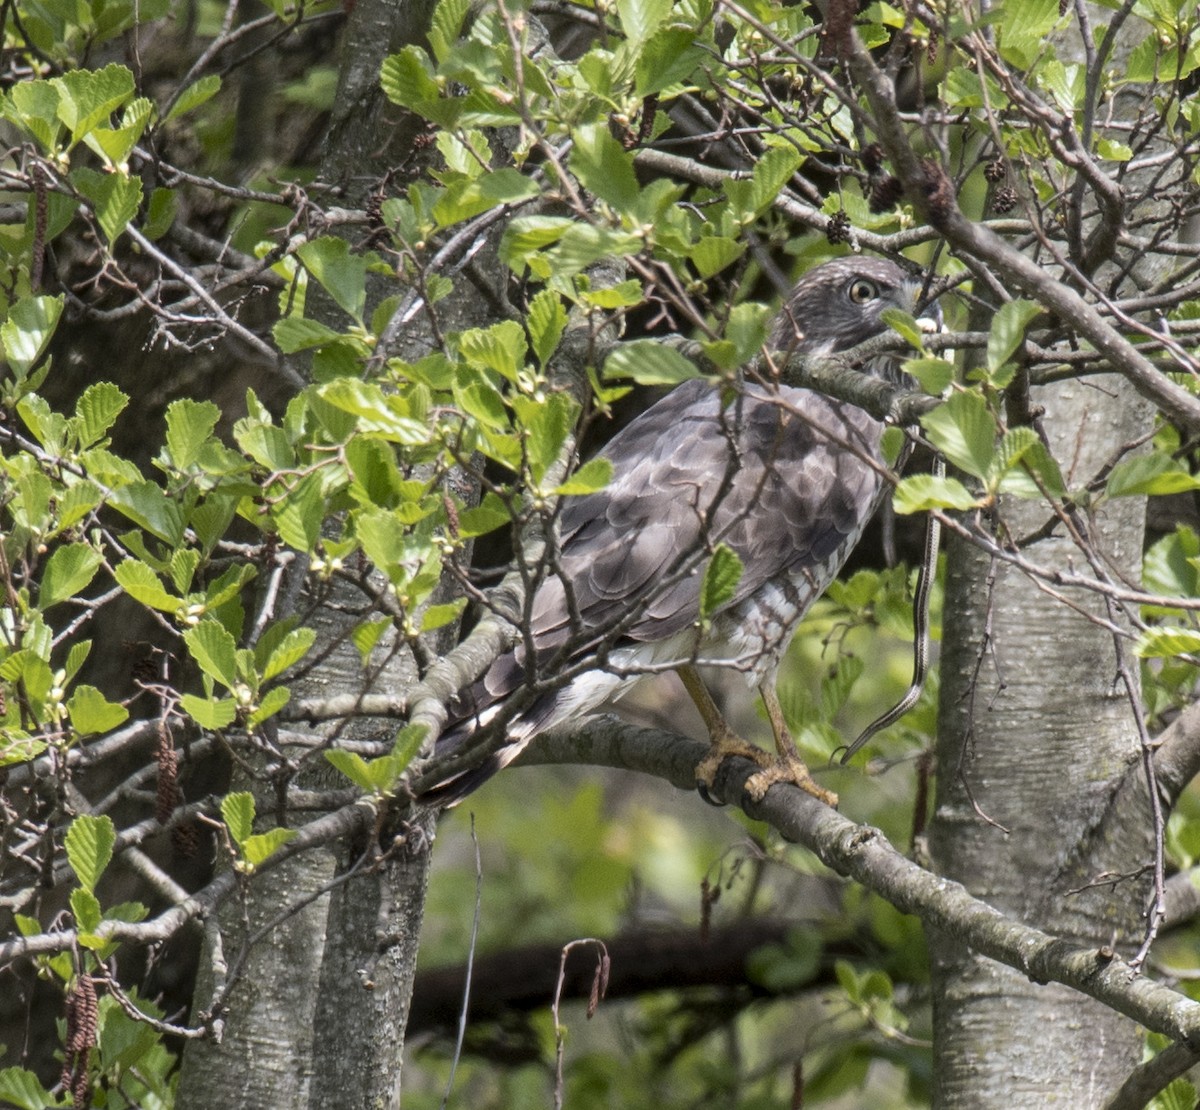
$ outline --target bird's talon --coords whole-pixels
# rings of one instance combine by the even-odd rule
[[[760,802],[772,786],[780,782],[792,784],[835,810],[838,805],[838,796],[831,791],[825,789],[815,782],[802,760],[782,757],[769,767],[750,776],[745,785],[745,792],[753,802]]]
[[[703,801],[711,806],[719,808],[724,807],[727,803],[723,800],[716,797],[711,793],[711,783],[698,778],[695,783],[697,792]]]

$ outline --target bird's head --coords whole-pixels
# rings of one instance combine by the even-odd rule
[[[887,329],[881,317],[885,309],[896,308],[915,317],[922,328],[932,331],[941,330],[941,313],[936,303],[922,304],[922,282],[893,262],[885,259],[848,255],[823,264],[805,274],[796,285],[782,309],[772,337],[775,348],[801,354],[824,355],[845,351]]]

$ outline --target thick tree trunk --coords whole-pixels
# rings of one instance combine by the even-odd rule
[[[306,1107],[398,1107],[404,1034],[420,935],[434,827],[432,814],[402,829],[396,841],[377,846],[364,839],[303,855],[262,881],[247,883],[243,901],[225,908],[221,920],[226,956],[269,921],[271,928],[246,951],[238,980],[228,996],[222,1043],[192,1042],[187,1048],[179,1095],[179,1107],[237,1106],[281,1110]],[[323,162],[322,179],[342,187],[345,205],[359,207],[390,170],[411,159],[417,120],[400,119],[379,90],[379,68],[386,54],[423,34],[432,6],[395,0],[359,0],[347,26],[340,80]],[[361,693],[365,671],[346,634],[359,618],[363,595],[334,581],[332,595],[309,623],[319,630],[314,656],[336,641],[341,645],[301,682],[291,684],[295,699]],[[417,681],[411,655],[386,639],[375,651],[387,668],[377,675],[373,692],[400,693]],[[340,734],[345,738],[388,738],[396,724],[359,719]],[[311,789],[347,786],[323,761],[298,783]],[[203,975],[197,991],[196,1011],[207,1008],[213,984]],[[332,303],[326,305],[330,327],[345,323]],[[270,797],[259,799],[259,814],[269,813]],[[382,849],[391,849],[385,862],[374,861]],[[303,908],[285,917],[285,906]]]
[[[1113,634],[1071,607],[1105,621],[1110,615],[1097,595],[1071,591],[1069,605],[1041,591],[1019,571],[961,542],[948,550],[944,637],[936,814],[930,832],[935,867],[1002,911],[1059,935],[1073,946],[1136,951],[1144,924],[1147,884],[1142,878],[1112,881],[1112,874],[1138,875],[1153,856],[1147,805],[1112,805],[1122,785],[1137,799],[1139,747],[1134,711],[1121,681]],[[933,961],[936,1105],[942,1107],[1090,1107],[1100,1105],[1141,1058],[1142,1041],[1135,1023],[1063,987],[1040,985],[937,935],[929,937]],[[1145,432],[1150,413],[1123,382],[1109,378],[1058,386],[1033,398],[1047,409],[1046,426],[1059,432],[1052,446],[1073,489],[1084,485],[1121,446]],[[1116,574],[1139,574],[1145,504],[1133,498],[1107,503],[1089,525],[1092,540]],[[1066,571],[1087,565],[1060,525],[1053,538],[1040,540],[1024,551],[1031,562]],[[1049,511],[1045,503],[1004,501],[1001,514],[1018,538],[1044,525]],[[1137,664],[1126,643],[1126,661],[1135,677]],[[1107,871],[1106,885],[1088,885]]]

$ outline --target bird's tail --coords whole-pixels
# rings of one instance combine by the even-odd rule
[[[417,799],[421,804],[439,808],[450,808],[457,805],[515,759],[528,743],[527,739],[523,741],[510,742],[487,756],[480,764],[458,771],[422,792]],[[443,738],[460,745],[469,737],[455,737],[456,728]],[[439,748],[442,740],[438,740]]]
[[[417,800],[423,804],[444,808],[453,807],[516,759],[535,736],[555,720],[555,707],[558,691],[540,696],[526,711],[507,723],[505,731],[505,742],[476,765],[455,772],[420,793]],[[436,741],[434,760],[445,760],[465,749],[496,716],[500,705],[494,704],[480,712],[477,703],[476,711],[452,723]]]

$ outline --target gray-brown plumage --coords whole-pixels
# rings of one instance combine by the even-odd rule
[[[528,683],[550,683],[506,722],[506,743],[482,764],[436,786],[430,798],[451,805],[516,756],[534,734],[591,711],[649,670],[678,668],[713,737],[713,749],[698,769],[698,780],[710,786],[719,762],[729,754],[744,754],[765,768],[749,782],[758,797],[774,782],[785,778],[833,804],[837,799],[813,783],[785,727],[774,688],[777,666],[803,614],[836,575],[888,489],[879,445],[883,425],[859,408],[804,389],[743,385],[729,396],[705,380],[681,384],[616,435],[602,452],[613,464],[612,480],[601,491],[563,501],[558,538],[558,574],[546,574],[533,599],[530,629],[536,657],[531,668],[521,649],[500,658],[456,709],[462,716],[438,742],[439,755],[455,752]],[[847,256],[806,273],[789,297],[773,332],[771,347],[817,356],[846,350],[885,329],[879,317],[888,306],[914,312],[920,287],[891,261]],[[779,753],[777,761],[730,733],[694,668],[701,664],[740,669],[763,696]],[[720,542],[737,552],[743,567],[734,595],[706,625],[700,621],[700,592],[706,560]],[[894,377],[897,360],[884,357],[865,371]],[[558,685],[552,680],[569,669],[575,676]]]

